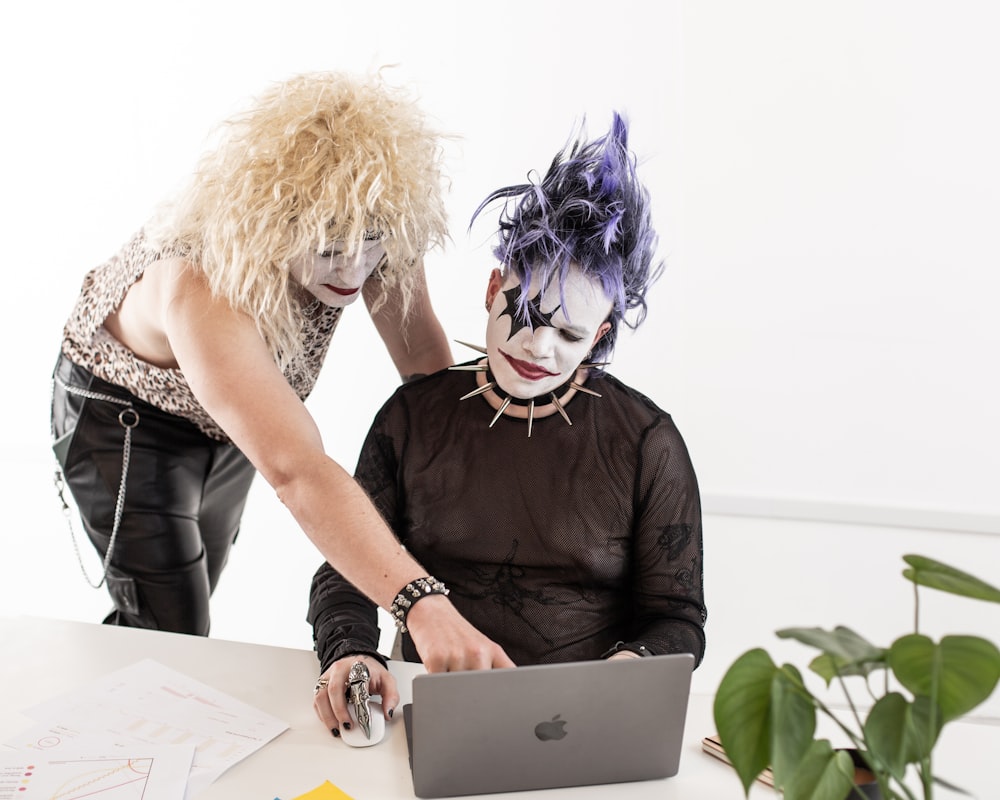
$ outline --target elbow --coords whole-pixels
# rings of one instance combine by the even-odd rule
[[[332,461],[323,454],[320,458],[301,459],[288,463],[271,463],[261,467],[260,472],[272,489],[280,502],[298,518],[300,511],[307,507],[309,497],[322,497],[322,488]]]

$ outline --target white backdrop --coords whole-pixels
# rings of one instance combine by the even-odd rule
[[[1000,531],[1000,438],[997,301],[1000,296],[1000,247],[996,234],[1000,205],[1000,107],[995,98],[1000,55],[993,44],[1000,30],[1000,9],[987,2],[917,2],[688,3],[683,18],[682,281],[669,289],[682,307],[674,338],[685,399],[671,404],[690,430],[707,492],[955,512],[955,524],[978,530]],[[905,522],[920,524],[920,513],[908,513]]]
[[[395,63],[394,81],[413,86],[440,128],[459,137],[449,147],[451,246],[427,258],[432,297],[451,338],[479,342],[483,333],[482,293],[491,264],[484,223],[466,235],[468,215],[487,191],[543,168],[581,116],[596,135],[617,108],[629,116],[669,269],[650,295],[650,319],[636,335],[624,333],[611,370],[672,412],[690,447],[709,511],[850,519],[886,513],[889,524],[995,532],[1000,528],[1000,432],[996,362],[1000,345],[997,222],[1000,205],[1000,122],[995,85],[1000,12],[987,2],[659,2],[517,0],[489,5],[459,0],[332,2],[306,0],[148,3],[65,2],[18,5],[0,34],[4,96],[2,234],[8,272],[0,312],[7,346],[3,494],[9,520],[0,539],[0,561],[9,573],[0,590],[0,611],[98,619],[107,602],[82,584],[51,487],[48,448],[49,377],[64,321],[86,270],[110,255],[192,168],[211,128],[272,81],[314,68],[362,70]],[[244,529],[215,601],[217,635],[302,645],[306,585],[317,556],[260,480],[254,487]],[[332,454],[351,469],[369,420],[397,379],[361,307],[347,312],[310,405]]]

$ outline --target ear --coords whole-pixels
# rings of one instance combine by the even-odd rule
[[[596,333],[593,341],[591,345],[591,348],[596,345],[599,340],[611,329],[611,323],[605,320],[598,329]]]
[[[498,268],[494,268],[491,272],[486,293],[486,310],[490,310],[494,299],[501,289],[503,284],[503,279],[501,272]]]

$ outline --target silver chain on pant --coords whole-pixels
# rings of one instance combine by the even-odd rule
[[[72,523],[72,511],[63,494],[67,484],[61,466],[57,463],[54,480],[67,522],[75,553],[82,572],[88,584],[98,590],[106,581],[109,567],[113,554],[124,508],[126,484],[131,452],[131,430],[138,425],[140,418],[130,401],[109,395],[95,392],[65,383],[57,376],[53,380],[66,392],[89,399],[109,402],[124,407],[118,416],[118,421],[124,431],[122,471],[115,509],[113,525],[107,550],[103,562],[103,573],[99,582],[94,583],[86,570]]]

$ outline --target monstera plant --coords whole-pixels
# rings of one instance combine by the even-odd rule
[[[855,796],[853,753],[873,775],[883,800],[932,800],[935,783],[958,789],[933,775],[932,754],[944,725],[966,714],[989,697],[1000,679],[1000,651],[994,643],[978,636],[949,635],[935,641],[919,632],[919,586],[983,601],[1000,603],[1000,590],[967,573],[925,557],[907,554],[903,576],[914,584],[914,631],[881,648],[848,628],[790,628],[777,631],[777,637],[795,640],[819,651],[808,667],[827,683],[839,682],[846,699],[847,710],[838,714],[806,685],[799,670],[791,664],[776,665],[764,648],[752,649],[740,656],[724,675],[715,697],[714,716],[722,746],[748,793],[752,782],[769,767],[776,787],[786,800],[841,800]],[[851,745],[840,750],[816,734],[817,715],[829,717]],[[849,683],[867,691],[864,703],[851,694]]]

